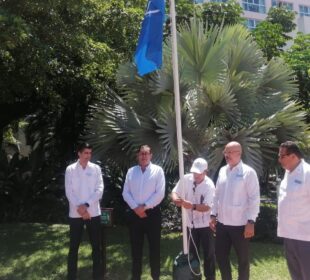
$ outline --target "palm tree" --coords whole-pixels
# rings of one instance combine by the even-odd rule
[[[222,149],[224,145],[233,139],[241,143],[244,149],[243,160],[255,168],[260,174],[275,163],[277,146],[279,142],[290,139],[297,139],[309,143],[309,135],[304,120],[305,115],[299,105],[290,100],[290,96],[296,93],[297,89],[291,78],[291,72],[281,59],[265,60],[261,51],[246,28],[241,25],[222,27],[215,26],[207,30],[201,21],[192,20],[190,24],[180,28],[178,35],[179,66],[182,109],[182,122],[184,153],[187,160],[199,155],[208,158],[211,174],[216,173],[223,161]],[[155,159],[168,171],[172,171],[177,164],[177,153],[172,70],[171,62],[171,42],[166,42],[164,49],[164,65],[161,70],[144,77],[139,77],[133,64],[128,62],[120,67],[118,74],[118,82],[120,94],[110,91],[107,98],[95,106],[88,126],[92,133],[87,139],[95,146],[95,154],[108,160],[110,164],[125,168],[134,161],[134,150],[141,144],[148,143],[153,147]]]

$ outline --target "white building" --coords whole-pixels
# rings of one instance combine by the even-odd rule
[[[251,29],[255,28],[258,23],[266,18],[268,11],[271,7],[278,6],[284,6],[288,9],[296,12],[296,17],[295,22],[297,25],[296,30],[290,35],[294,37],[297,32],[310,33],[310,0],[237,0],[243,8],[244,12],[243,16],[246,18],[248,28]],[[226,2],[229,0],[195,0],[196,3],[211,2]]]

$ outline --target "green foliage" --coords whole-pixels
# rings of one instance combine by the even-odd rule
[[[210,174],[214,175],[223,162],[223,145],[232,140],[240,141],[244,149],[243,159],[262,174],[264,169],[276,164],[276,156],[278,143],[288,139],[302,139],[308,129],[303,120],[305,115],[295,103],[288,101],[288,97],[296,93],[297,89],[291,78],[291,72],[281,59],[272,59],[267,63],[258,47],[245,27],[241,25],[205,28],[203,21],[192,21],[190,26],[182,26],[178,35],[180,86],[182,106],[182,122],[184,154],[189,162],[196,156],[204,156],[209,160]],[[171,49],[169,41],[164,50],[164,62],[162,70],[143,77],[139,77],[133,64],[127,63],[122,65],[118,73],[118,83],[122,92],[119,97],[113,92],[107,93],[107,98],[95,107],[88,126],[90,132],[87,138],[95,146],[95,154],[113,165],[126,169],[135,162],[135,150],[140,144],[148,143],[153,147],[153,160],[163,166],[167,172],[172,172],[177,165],[176,131],[174,107],[173,80],[171,66]]]
[[[259,23],[257,27],[253,30],[253,35],[256,41],[261,48],[264,53],[265,57],[269,60],[273,57],[277,57],[281,54],[282,50],[286,43],[286,40],[282,34],[283,33],[283,29],[281,25],[280,24],[276,24],[266,21],[262,21],[264,22]]]
[[[243,9],[242,8],[238,2],[234,0],[229,0],[231,1],[223,2],[207,2],[202,4],[202,19],[203,21],[208,23],[209,26],[217,25],[220,26],[221,24],[228,25],[232,25],[236,24],[243,23],[244,19],[245,18],[242,18]]]
[[[63,197],[63,178],[62,174],[54,174],[55,166],[53,169],[48,162],[42,163],[38,167],[33,154],[30,158],[19,158],[16,153],[9,163],[6,159],[6,156],[2,151],[0,159],[0,217],[0,222],[14,222],[19,221],[28,222],[32,221],[41,222],[64,222],[67,211],[67,204]]]
[[[46,199],[44,190],[48,190],[56,196],[50,200],[63,200],[62,182],[53,180],[76,155],[74,147],[84,130],[85,116],[91,104],[99,98],[104,98],[105,93],[104,88],[105,84],[114,85],[116,69],[122,60],[132,58],[146,1],[114,1],[83,0],[71,1],[57,0],[53,1],[33,0],[13,1],[0,1],[0,147],[6,131],[7,139],[12,139],[6,128],[11,127],[13,123],[26,119],[29,124],[25,130],[28,144],[32,147],[31,161],[23,160],[23,171],[7,172],[0,183],[0,191],[8,193],[10,197],[17,187],[29,190],[20,194],[21,200],[29,198],[29,205],[24,207],[23,216],[18,212],[19,207],[5,208],[4,214],[16,219],[27,220],[33,214],[33,220],[42,220],[44,214],[39,211],[33,212],[30,206],[32,202]],[[27,180],[22,180],[24,172],[28,172]],[[39,176],[44,177],[44,183],[40,182]],[[4,159],[3,165],[8,165]],[[33,166],[39,169],[33,171]],[[47,219],[54,220],[47,215]]]
[[[308,74],[310,67],[310,53],[309,49],[310,45],[310,34],[308,34],[298,33],[294,40],[293,44],[288,51],[283,54],[283,56],[286,62],[292,67],[294,71],[301,71],[305,73],[306,74]]]
[[[281,239],[277,237],[277,208],[275,204],[273,203],[262,203],[260,207],[260,211],[259,215],[255,224],[255,235],[254,240],[259,241],[264,241],[280,243]]]
[[[175,6],[176,12],[176,21],[178,25],[182,24],[189,23],[190,18],[196,16],[197,10],[198,12],[197,5],[195,5],[193,1],[189,0],[177,0],[176,2],[175,0],[176,8]],[[170,26],[166,26],[169,28],[170,28]]]
[[[273,57],[278,57],[283,52],[283,48],[286,44],[289,39],[292,39],[287,34],[295,29],[296,25],[294,21],[296,15],[295,12],[287,10],[285,7],[272,7],[268,12],[267,18],[263,21],[253,30],[253,35],[256,41],[263,51],[265,57],[269,60]]]
[[[88,16],[85,20],[86,27],[89,34],[96,38],[97,41],[104,42],[111,50],[115,56],[114,67],[117,67],[119,62],[125,59],[126,60],[131,59],[136,46],[136,44],[140,30],[141,22],[143,18],[146,1],[132,1],[132,3],[125,1],[113,0],[111,1],[94,1],[93,10],[87,11]],[[114,78],[112,74],[110,78]],[[113,73],[115,74],[115,68]]]
[[[193,1],[189,0],[177,0],[176,3],[176,12],[177,16],[176,20],[179,27],[185,24],[189,24],[192,18],[200,19],[209,26],[220,25],[231,25],[241,23],[245,20],[241,16],[243,11],[241,7],[237,1],[233,0],[226,2],[206,2],[201,5],[196,5]]]
[[[266,20],[271,23],[274,24],[280,24],[284,33],[288,33],[293,31],[296,27],[296,25],[294,22],[296,16],[296,12],[292,11],[289,10],[284,7],[273,7],[269,9],[268,14]]]
[[[293,44],[289,50],[283,53],[283,57],[286,62],[291,66],[295,73],[295,78],[298,82],[299,87],[299,91],[297,96],[297,100],[302,104],[305,109],[307,113],[307,119],[309,124],[310,120],[310,95],[309,97],[310,91],[310,35],[308,34],[298,33],[295,39]]]
[[[125,6],[125,1],[115,1],[105,2],[94,0],[60,1],[25,0],[27,1],[2,1],[0,5],[0,69],[2,76],[0,83],[0,129],[14,120],[19,119],[42,109],[62,118],[66,113],[66,108],[73,99],[77,99],[77,107],[84,108],[78,112],[72,112],[71,116],[79,113],[83,116],[92,100],[101,95],[102,83],[113,83],[116,70],[120,61],[131,57],[136,41],[143,10],[139,8]],[[83,118],[78,122],[83,123]],[[71,108],[77,108],[74,104]]]
[[[1,2],[1,12],[8,16],[4,26],[9,25],[11,18],[20,23],[19,27],[24,33],[23,40],[18,40],[13,45],[9,36],[10,28],[4,30],[3,36],[5,40],[1,42],[0,51],[6,54],[6,60],[0,60],[0,69],[3,74],[0,84],[1,99],[0,104],[1,118],[0,127],[4,126],[15,120],[42,109],[46,112],[57,112],[58,116],[62,116],[68,101],[74,96],[82,96],[83,103],[94,94],[94,85],[89,77],[97,77],[96,83],[102,83],[108,76],[111,62],[107,61],[107,54],[100,62],[105,61],[106,68],[96,66],[98,62],[97,58],[104,56],[108,49],[99,45],[90,43],[90,38],[85,33],[80,23],[84,19],[78,8],[80,3],[57,1],[48,2],[44,1],[28,0],[26,1],[7,1]],[[76,86],[76,91],[72,92],[72,85]]]
[[[14,136],[14,132],[12,127],[10,126],[9,126],[5,129],[4,136],[4,142],[8,144],[15,145],[19,144],[18,143],[18,141]]]

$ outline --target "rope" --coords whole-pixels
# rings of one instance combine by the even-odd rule
[[[199,263],[200,266],[201,262],[199,254],[198,249],[195,243],[191,232],[191,228],[188,227],[189,233],[188,240],[187,244],[188,242],[188,264],[193,275],[194,274],[196,276],[200,276],[201,274],[201,272],[197,273],[193,270],[190,262],[190,255],[189,251],[190,245],[190,241],[191,239],[194,246],[198,259]],[[188,210],[187,212],[186,210],[187,216],[187,220],[190,221],[189,218]]]

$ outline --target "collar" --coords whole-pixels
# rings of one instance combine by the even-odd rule
[[[202,184],[206,182],[207,178],[206,179],[207,175],[206,174],[204,178],[200,183],[196,184],[196,188],[197,187]],[[195,183],[195,181],[192,172],[191,175],[192,173],[191,180],[194,185]]]
[[[238,172],[242,171],[243,168],[242,167],[243,163],[241,159],[240,162],[235,166],[231,169],[230,170],[230,166],[227,164],[226,170],[228,171],[226,172]]]
[[[302,158],[299,163],[295,168],[295,169],[290,172],[289,170],[286,170],[287,173],[291,175],[293,175],[302,173],[304,161]]]
[[[79,160],[77,160],[76,164],[78,165],[76,166],[80,169],[83,169],[84,170],[82,166],[83,165],[81,165]],[[88,161],[85,168],[86,170],[89,166],[89,161]]]
[[[144,172],[150,169],[152,164],[152,162],[150,162],[145,168]],[[140,165],[138,165],[139,168],[142,173],[143,171]]]

